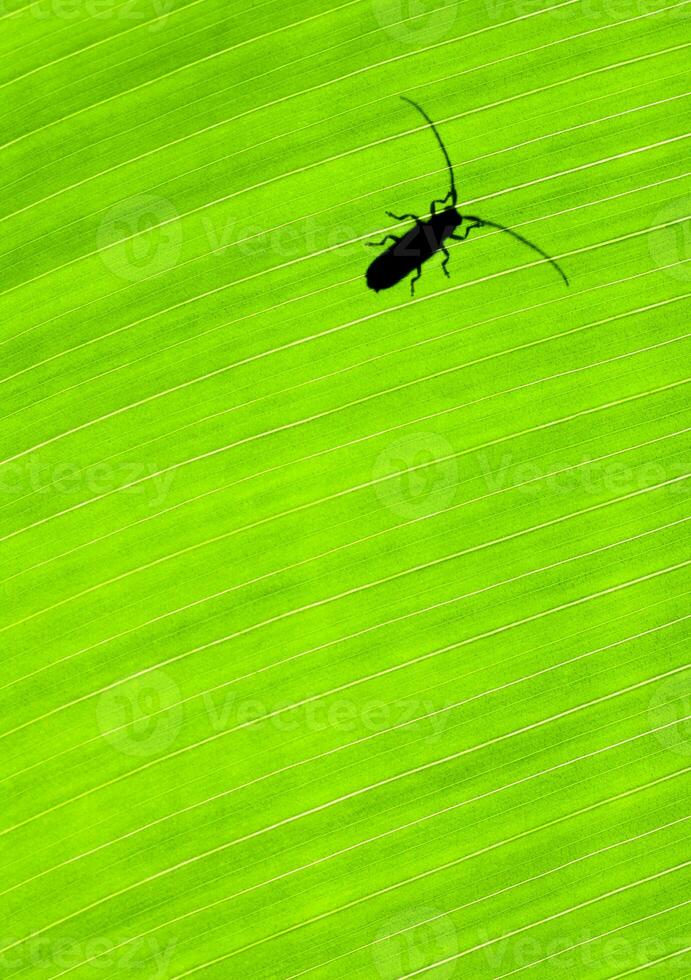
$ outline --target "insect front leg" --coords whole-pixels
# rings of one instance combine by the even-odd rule
[[[384,237],[381,241],[377,242],[369,242],[365,244],[371,247],[380,247],[384,245],[389,241],[392,241],[396,245],[401,239],[395,235],[389,234]]]
[[[413,220],[417,223],[421,223],[421,219],[417,216],[412,214],[407,214],[399,216],[389,211],[385,211],[386,215],[390,217],[399,222],[401,222],[409,220]]]
[[[464,230],[460,235],[453,234],[448,237],[456,241],[462,241],[466,239],[471,231],[477,228],[482,227],[482,222],[478,220],[473,220]]]
[[[435,216],[437,212],[435,207],[438,205],[445,207],[447,203],[453,196],[453,192],[449,191],[445,198],[440,200],[432,200],[430,208],[430,215]]]

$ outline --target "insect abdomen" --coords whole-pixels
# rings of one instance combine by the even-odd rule
[[[398,246],[393,246],[375,259],[367,269],[366,277],[368,288],[378,291],[390,288],[404,279],[418,267],[419,260],[411,257],[394,255],[394,250]]]
[[[437,251],[441,243],[438,229],[433,222],[421,222],[404,235],[400,240],[376,258],[367,269],[366,278],[368,287],[377,291],[392,287],[416,270]]]

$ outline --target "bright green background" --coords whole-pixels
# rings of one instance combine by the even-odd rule
[[[41,0],[21,7],[7,0],[0,15],[1,321],[2,770],[0,960],[6,977],[404,977],[616,977],[644,967],[649,979],[689,975],[688,779],[691,745],[689,673],[689,353],[689,5],[625,0],[403,2],[354,0],[329,9],[311,0],[292,2]],[[482,231],[452,250],[450,281],[431,260],[411,301],[407,284],[375,296],[363,283],[372,241],[393,228],[384,210],[423,212],[448,186],[438,147],[400,93],[419,99],[439,125],[456,165],[462,207],[515,227],[562,261],[572,289],[510,237]]]

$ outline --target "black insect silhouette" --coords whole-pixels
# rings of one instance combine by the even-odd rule
[[[373,247],[380,247],[391,241],[391,245],[370,264],[366,274],[367,286],[377,292],[398,284],[412,272],[417,273],[411,281],[411,296],[422,271],[422,265],[438,251],[443,253],[442,269],[447,277],[450,254],[445,244],[447,240],[464,241],[475,228],[492,227],[509,234],[538,253],[555,268],[568,287],[568,279],[558,264],[539,247],[511,229],[491,221],[472,215],[461,215],[457,209],[458,199],[453,168],[448,152],[434,123],[422,107],[408,97],[400,97],[416,108],[431,127],[446,161],[450,177],[450,190],[444,199],[431,201],[430,216],[426,221],[413,214],[399,216],[389,212],[385,213],[396,221],[413,220],[416,224],[402,237],[389,234],[381,242],[367,243]],[[461,233],[455,234],[465,220],[465,227]],[[437,205],[442,206],[443,210],[437,212]]]

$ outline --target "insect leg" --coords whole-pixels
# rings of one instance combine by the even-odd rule
[[[421,265],[417,267],[415,277],[411,281],[411,296],[414,296],[415,290],[415,284],[420,278],[422,273],[422,269]]]
[[[384,212],[390,217],[397,221],[402,222],[408,220],[412,220],[417,223],[421,223],[421,219],[416,215],[411,214],[407,214],[399,216],[389,211]]]
[[[456,241],[462,241],[466,239],[471,231],[482,226],[482,222],[474,220],[469,224],[467,225],[463,232],[459,235],[453,234],[449,236],[451,238]]]
[[[399,237],[390,234],[378,242],[369,242],[365,244],[371,247],[380,247],[386,244],[390,240],[396,244],[400,241]]]
[[[435,200],[431,202],[430,210],[430,214],[434,217],[436,213],[436,207],[438,205],[445,206],[452,197],[452,192],[449,192],[444,199],[439,200]]]
[[[442,263],[442,268],[446,277],[450,279],[450,274],[447,268],[451,256],[447,248],[442,244],[440,247],[445,257]]]

